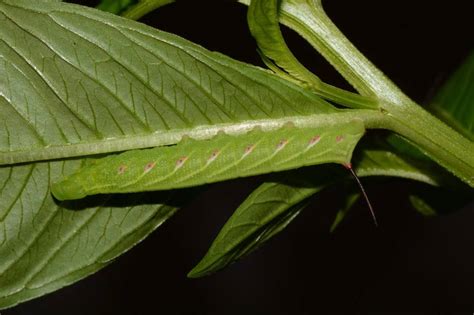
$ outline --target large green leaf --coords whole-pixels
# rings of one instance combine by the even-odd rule
[[[5,1],[0,1],[0,70],[4,74],[0,79],[0,122],[5,128],[0,129],[0,164],[4,164],[102,153],[177,143],[185,134],[200,139],[213,137],[220,130],[232,135],[246,132],[257,125],[267,129],[278,128],[288,122],[314,125],[319,121],[350,120],[357,116],[357,112],[341,113],[312,93],[261,69],[238,62],[217,53],[212,53],[183,39],[113,15],[79,6],[47,1]],[[338,116],[319,116],[322,114],[333,114]],[[18,141],[10,141],[13,134]]]
[[[39,163],[20,166],[0,167],[0,308],[10,307],[23,301],[48,293],[78,280],[98,270],[110,262],[117,256],[137,243],[171,216],[184,201],[178,201],[181,197],[174,199],[164,194],[155,196],[139,194],[127,195],[111,200],[106,196],[84,200],[80,203],[69,203],[59,204],[53,200],[48,189],[50,182],[58,179],[79,166],[79,161]]]
[[[474,141],[474,51],[472,51],[463,63],[445,83],[437,93],[433,100],[430,103],[430,109],[434,111],[438,116],[472,141]]]

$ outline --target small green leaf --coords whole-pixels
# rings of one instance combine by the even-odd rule
[[[175,0],[141,0],[135,5],[131,6],[125,11],[121,13],[122,16],[133,20],[137,20],[149,13],[161,7],[175,2]]]
[[[411,195],[409,196],[409,200],[414,209],[421,214],[425,216],[430,216],[448,214],[460,209],[466,205],[474,201],[472,192],[469,190],[454,190],[441,187],[420,186],[415,188]]]
[[[101,0],[99,4],[96,7],[97,9],[115,14],[120,14],[126,10],[126,9],[135,4],[139,1],[137,0]]]
[[[299,80],[317,85],[321,83],[320,79],[303,66],[290,51],[284,40],[280,29],[278,17],[278,0],[253,0],[249,5],[247,17],[250,31],[255,38],[259,48],[265,56],[275,61],[277,65]]]
[[[204,276],[223,268],[259,247],[270,238],[285,228],[299,213],[306,205],[308,199],[326,185],[318,185],[315,180],[323,183],[327,181],[327,177],[321,176],[328,173],[324,169],[318,169],[324,172],[311,172],[311,179],[307,180],[308,176],[297,176],[293,174],[285,180],[283,176],[278,176],[279,180],[262,184],[241,204],[221,230],[203,259],[189,272],[188,276],[194,278]]]
[[[426,203],[426,201],[419,197],[414,195],[409,195],[409,200],[414,209],[424,216],[435,216],[438,214],[437,213],[431,206]]]
[[[410,156],[412,158],[423,161],[433,161],[429,157],[424,154],[419,148],[412,144],[407,140],[396,134],[391,134],[386,138],[386,142],[396,151],[404,155]]]
[[[344,203],[341,209],[339,209],[333,222],[330,228],[330,233],[333,233],[335,230],[340,224],[352,208],[352,207],[355,203],[360,197],[360,193],[352,193],[344,196],[343,197],[344,199]]]
[[[250,30],[257,42],[259,49],[264,57],[263,60],[274,71],[281,76],[281,72],[274,68],[267,58],[272,60],[294,78],[301,81],[303,86],[308,86],[314,90],[318,95],[345,106],[355,108],[379,108],[376,100],[346,91],[324,83],[314,74],[301,64],[291,52],[285,42],[280,29],[278,14],[278,0],[253,0],[250,4],[247,17]]]
[[[443,179],[433,173],[429,165],[402,156],[404,155],[394,153],[386,150],[373,148],[368,148],[358,152],[353,159],[355,169],[359,177],[370,176],[392,176],[410,179],[432,185],[438,186]]]
[[[474,52],[471,52],[463,63],[446,82],[437,93],[431,103],[429,109],[433,110],[439,117],[454,128],[472,141],[474,141]]]

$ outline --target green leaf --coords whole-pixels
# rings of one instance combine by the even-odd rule
[[[95,7],[98,9],[115,14],[119,14],[121,13],[131,6],[137,3],[139,1],[135,0],[101,0],[99,4]]]
[[[0,307],[5,308],[65,286],[96,271],[139,241],[171,215],[182,204],[182,195],[171,201],[164,195],[151,201],[139,195],[124,195],[109,201],[98,198],[86,199],[79,203],[58,204],[52,197],[49,190],[50,183],[79,169],[80,161],[73,160],[27,164],[18,163],[97,154],[176,143],[185,135],[203,139],[212,138],[220,129],[229,134],[239,134],[259,126],[277,129],[289,122],[299,125],[351,121],[361,113],[371,115],[368,111],[339,112],[311,92],[279,78],[269,72],[230,59],[217,53],[212,53],[179,37],[155,30],[144,25],[89,8],[53,1],[1,0],[0,5],[0,127],[0,164],[16,164],[0,167],[0,284]]]
[[[97,271],[109,263],[116,257],[132,247],[169,218],[184,201],[183,194],[170,199],[170,195],[152,195],[142,194],[124,195],[119,198],[110,199],[106,196],[84,200],[80,203],[66,203],[58,204],[52,197],[48,188],[51,182],[78,168],[81,161],[41,163],[0,168],[0,309],[9,307],[68,285]]]
[[[354,155],[354,159],[359,176],[368,176],[379,175],[400,177],[415,180],[422,183],[428,184],[431,186],[421,185],[417,186],[409,197],[410,202],[416,211],[424,215],[435,215],[439,213],[445,213],[459,209],[464,205],[472,200],[472,192],[460,181],[431,161],[425,156],[421,156],[418,150],[399,137],[400,140],[392,141],[395,146],[400,152],[397,153],[374,148],[366,148]],[[398,139],[394,137],[390,137],[391,140]]]
[[[275,61],[277,65],[285,70],[294,77],[304,82],[311,82],[317,85],[321,83],[320,79],[303,66],[290,51],[283,38],[278,21],[278,0],[253,0],[250,4],[247,16],[249,28],[256,40],[259,48],[265,56]]]
[[[258,248],[273,236],[283,230],[300,212],[306,205],[310,197],[326,185],[317,185],[314,179],[324,184],[328,178],[320,175],[328,173],[325,169],[319,169],[323,172],[311,172],[313,180],[307,180],[308,176],[287,176],[287,180],[284,176],[279,176],[277,180],[264,183],[251,193],[249,197],[242,203],[223,227],[202,260],[189,272],[188,277],[195,278],[207,275],[225,267]]]
[[[311,45],[327,60],[331,63],[342,76],[362,95],[376,97],[393,101],[406,100],[407,98],[394,84],[390,82],[386,76],[361,54],[339,30],[332,22],[325,13],[322,5],[321,0],[280,0],[279,15],[278,15],[280,22],[292,29],[305,39]],[[238,0],[241,4],[253,5],[254,1],[248,0]]]
[[[455,190],[439,187],[422,186],[415,188],[409,198],[410,203],[416,211],[425,216],[431,216],[448,214],[461,209],[461,208],[474,201],[472,192],[468,190]]]
[[[140,0],[135,6],[131,6],[125,11],[121,14],[122,16],[133,20],[137,20],[149,13],[165,5],[170,4],[175,2],[175,0]]]
[[[437,93],[431,102],[429,108],[443,120],[472,141],[474,141],[474,52],[471,52],[463,63],[446,82]]]
[[[374,111],[338,111],[311,92],[259,68],[235,61],[218,53],[212,53],[179,37],[153,29],[139,23],[88,8],[62,3],[5,0],[0,2],[0,71],[4,74],[0,79],[0,125],[5,126],[0,131],[0,164],[7,164],[97,154],[178,143],[185,135],[198,139],[210,139],[220,131],[231,135],[244,133],[258,126],[266,130],[277,129],[290,122],[298,126],[310,126],[322,121],[349,121],[365,115],[381,115]]]
[[[402,155],[382,149],[372,148],[367,148],[354,155],[353,162],[354,167],[359,177],[372,176],[390,176],[410,179],[431,185],[438,186],[444,179],[435,172],[433,172],[431,166],[414,160]]]
[[[417,147],[404,138],[396,134],[391,134],[387,136],[386,141],[395,151],[411,157],[417,160],[426,161],[433,161],[427,156]]]
[[[414,209],[424,216],[436,216],[437,214],[436,210],[434,210],[431,206],[426,203],[426,201],[419,197],[415,195],[409,195],[409,200]]]
[[[443,85],[430,103],[429,108],[440,118],[472,141],[474,141],[474,52],[472,52],[463,63]],[[453,211],[472,201],[471,192],[467,191],[458,192],[438,189],[436,190],[426,188],[418,191],[409,197],[410,202],[414,209],[426,217]],[[414,148],[401,138],[396,144],[397,149],[406,151],[412,154],[419,155]]]
[[[344,202],[342,206],[338,211],[334,220],[330,228],[330,233],[333,233],[347,215],[348,213],[352,208],[352,207],[359,198],[360,197],[360,193],[353,193],[343,196],[343,198]]]
[[[359,177],[374,176],[388,176],[409,179],[436,187],[443,185],[451,186],[459,188],[459,181],[422,155],[422,160],[416,159],[421,153],[401,138],[397,137],[389,137],[396,145],[403,149],[398,152],[393,152],[392,148],[381,143],[365,141],[354,154],[353,161],[353,166]],[[337,214],[331,231],[335,229],[345,217],[351,206],[352,198],[356,198],[356,194],[352,194],[343,199],[347,202]]]
[[[250,4],[248,11],[248,22],[251,33],[255,38],[259,48],[266,58],[263,58],[264,62],[269,65],[267,58],[274,60],[276,64],[298,80],[309,86],[319,95],[337,103],[346,106],[356,108],[378,108],[377,101],[370,98],[364,97],[338,88],[324,83],[320,79],[301,64],[291,52],[285,42],[282,34],[280,30],[278,15],[278,0],[253,0]],[[280,71],[273,69],[276,73],[280,73]],[[270,66],[271,69],[275,67]]]

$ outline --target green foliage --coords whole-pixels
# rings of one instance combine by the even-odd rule
[[[193,278],[207,275],[225,267],[251,252],[259,247],[272,237],[283,230],[300,212],[308,204],[308,199],[326,185],[328,172],[324,170],[319,170],[311,173],[312,180],[308,180],[309,176],[276,177],[274,181],[265,182],[255,190],[237,209],[221,230],[203,259],[190,272],[188,276]]]
[[[443,120],[472,141],[474,141],[474,56],[474,52],[471,52],[464,62],[441,88],[430,103],[430,109]]]
[[[53,200],[48,188],[51,182],[56,181],[69,171],[79,167],[80,162],[76,161],[40,163],[0,168],[1,197],[0,206],[0,308],[10,307],[20,302],[51,292],[91,274],[108,264],[117,256],[137,243],[171,216],[184,201],[167,194],[148,196],[141,194],[123,196],[118,200],[113,200],[108,196],[85,200],[72,204],[59,204]]]
[[[97,6],[96,8],[100,10],[116,14],[120,14],[126,10],[126,9],[135,4],[139,1],[137,0],[102,0]]]
[[[346,179],[349,174],[341,168],[326,168],[304,169],[292,173],[290,177],[285,173],[278,175],[272,180],[261,184],[239,207],[229,219],[221,230],[208,251],[196,267],[189,273],[189,277],[199,277],[209,274],[225,267],[258,248],[275,235],[283,230],[289,222],[283,218],[287,218],[293,220],[300,212],[302,206],[324,188]],[[353,158],[354,167],[359,177],[372,176],[391,176],[414,180],[433,185],[438,185],[438,179],[429,168],[402,155],[376,148],[364,147],[356,152]],[[345,201],[337,215],[330,230],[334,231],[342,221],[358,197],[358,192],[340,197]]]
[[[409,201],[412,206],[416,211],[424,216],[431,216],[448,214],[460,209],[473,202],[473,196],[472,191],[465,189],[457,189],[442,187],[417,186],[410,192]]]
[[[77,201],[58,202],[51,196],[50,185],[68,178],[78,178],[83,190],[86,180],[103,185],[135,185],[133,190],[94,190],[87,193],[124,192],[174,188],[184,176],[178,176],[161,188],[138,182],[149,164],[149,151],[164,167],[164,176],[174,176],[178,160],[184,155],[199,164],[185,164],[197,171],[185,186],[320,163],[348,163],[354,148],[366,128],[382,128],[394,131],[469,185],[474,186],[474,144],[419,108],[351,45],[326,16],[318,0],[283,0],[279,8],[276,0],[254,0],[249,11],[249,24],[266,62],[274,71],[264,70],[207,50],[181,38],[111,14],[58,1],[0,0],[0,181],[0,308],[8,307],[68,285],[98,270],[140,241],[170,217],[193,195],[193,191],[181,191],[93,196]],[[346,171],[325,166],[273,175],[247,198],[226,223],[202,261],[190,272],[189,276],[198,277],[213,272],[249,253],[283,230],[302,210],[309,200],[326,186],[348,179]],[[391,147],[376,143],[372,146],[359,146],[354,152],[353,167],[360,176],[397,176],[436,186],[461,187],[470,194],[472,190],[459,184],[451,186],[451,178],[409,150],[395,152]],[[472,69],[473,55],[442,89],[432,107],[455,128],[472,140]],[[338,141],[317,144],[324,150],[312,161],[297,148],[288,149],[265,165],[258,165],[256,172],[243,172],[243,162],[230,158],[214,169],[205,166],[214,147],[223,148],[223,157],[237,156],[250,143],[264,142],[263,149],[253,162],[257,165],[277,150],[282,139],[296,138],[295,143],[308,144],[303,138],[317,131],[322,138],[333,139],[349,131],[355,135],[340,151]],[[350,93],[326,84],[299,64],[286,45],[279,29],[279,21],[289,25],[321,53],[361,94]],[[103,0],[98,8],[136,19],[172,0],[112,1]],[[411,198],[425,213],[437,211],[430,200],[418,194]],[[350,195],[335,224],[339,223],[354,200]],[[130,171],[125,181],[120,168],[125,162]],[[71,186],[64,196],[71,197],[81,191]],[[97,154],[110,154],[123,151],[128,152],[95,160]],[[355,109],[338,110],[325,100]],[[290,157],[290,167],[274,167],[285,162]]]
[[[344,203],[342,206],[338,211],[334,220],[330,228],[330,231],[332,234],[348,214],[354,204],[358,201],[360,197],[360,193],[352,193],[344,196],[343,201],[344,199]]]
[[[474,99],[472,96],[474,89],[474,76],[472,75],[474,68],[474,55],[472,52],[452,75],[448,79],[439,90],[431,101],[428,107],[431,110],[452,127],[456,129],[468,138],[472,140],[474,136],[473,124],[474,120]],[[406,140],[394,134],[387,137],[387,142],[397,151],[409,157],[413,162],[424,166],[431,175],[436,173],[442,175],[437,179],[442,181],[445,186],[458,188],[457,191],[442,189],[438,189],[434,190],[429,188],[419,189],[413,194],[409,196],[409,200],[414,209],[424,216],[431,216],[450,212],[460,208],[472,200],[472,193],[457,182],[445,174],[440,173],[435,164],[415,146]]]
[[[453,130],[428,113],[410,99],[376,67],[352,45],[346,37],[342,34],[325,13],[320,1],[308,0],[285,0],[280,2],[279,15],[280,21],[298,33],[326,59],[361,95],[370,99],[375,99],[375,103],[386,119],[384,122],[376,121],[370,123],[367,127],[389,129],[401,135],[412,142],[425,154],[469,185],[474,188],[474,143]],[[271,0],[256,0],[268,8],[276,3]],[[351,102],[344,105],[351,107],[359,107],[355,103]],[[242,3],[249,4],[250,0],[238,0]],[[343,93],[335,93],[342,99]],[[281,47],[282,43],[277,41],[276,45]],[[256,1],[252,1],[252,5],[257,6]],[[265,19],[270,15],[262,14]],[[266,59],[272,59],[271,55]],[[277,9],[273,8],[272,13]]]
[[[257,41],[258,46],[264,56],[275,61],[277,65],[294,77],[304,82],[310,82],[317,85],[321,83],[320,79],[303,66],[295,57],[291,52],[285,43],[280,28],[278,18],[278,0],[268,0],[260,1],[251,1],[248,11],[248,22],[250,31]]]
[[[411,204],[418,212],[424,216],[436,216],[437,214],[436,210],[435,210],[422,199],[419,197],[414,195],[410,195],[409,198]]]
[[[4,61],[0,69],[5,74],[0,84],[5,95],[0,100],[3,110],[0,114],[0,119],[5,128],[0,131],[0,164],[7,164],[96,154],[178,143],[185,134],[197,139],[211,138],[220,130],[232,135],[261,125],[264,129],[279,128],[289,121],[302,125],[308,124],[320,114],[334,112],[332,107],[312,93],[255,67],[235,61],[218,53],[212,53],[179,37],[152,29],[140,24],[90,9],[55,3],[40,4],[28,1],[4,2],[0,4],[3,20],[2,35],[6,44],[0,47]],[[18,141],[9,141],[13,130]],[[19,101],[26,97],[27,102]],[[57,36],[48,36],[52,32]]]
[[[288,47],[285,42],[281,32],[278,17],[278,0],[255,0],[250,3],[248,14],[248,22],[250,31],[256,40],[264,62],[274,71],[281,76],[281,71],[286,71],[289,75],[299,81],[302,85],[311,87],[317,94],[341,105],[354,108],[379,108],[376,100],[346,91],[324,83],[314,74],[307,69],[297,60]],[[273,68],[271,59],[277,64]],[[279,67],[284,70],[278,70]]]

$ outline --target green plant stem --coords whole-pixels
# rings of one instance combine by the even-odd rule
[[[472,187],[474,187],[474,143],[420,107],[415,104],[409,106],[408,104],[402,108],[392,107],[388,115],[390,116],[393,123],[389,124],[388,129],[396,132],[415,144],[427,155]]]
[[[162,6],[175,2],[175,0],[142,0],[137,4],[133,6],[122,14],[122,16],[133,20],[137,20],[149,13]]]
[[[357,91],[363,95],[375,97],[381,101],[381,110],[389,119],[384,120],[383,127],[378,124],[377,128],[384,128],[397,132],[418,146],[431,158],[468,184],[474,188],[474,144],[470,141],[420,107],[407,96],[362,54],[355,47],[339,30],[324,12],[320,0],[288,0],[283,2],[280,10],[282,22],[297,32],[325,57]],[[240,0],[243,4],[248,4],[249,0]]]
[[[394,104],[399,104],[407,101],[410,99],[376,67],[350,42],[325,13],[320,0],[287,0],[282,2],[280,10],[281,18],[281,22],[294,30],[298,33],[324,57],[360,94],[379,98]],[[248,4],[250,0],[239,0],[241,3]]]

